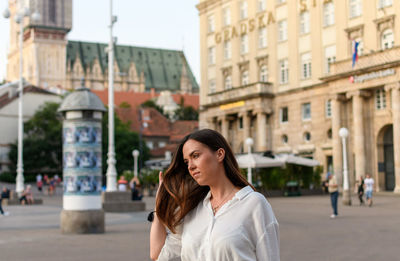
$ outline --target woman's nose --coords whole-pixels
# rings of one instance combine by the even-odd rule
[[[195,168],[195,163],[194,165],[193,161],[189,161],[188,165],[189,169],[190,170],[196,169]]]

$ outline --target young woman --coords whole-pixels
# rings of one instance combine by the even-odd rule
[[[215,131],[207,129],[202,129],[186,136],[178,147],[170,165],[164,175],[160,172],[160,185],[156,198],[156,208],[150,234],[150,256],[152,260],[171,260],[234,261],[248,260],[254,261],[271,261],[280,260],[278,223],[270,206],[264,196],[256,192],[241,174],[232,150],[222,135]]]

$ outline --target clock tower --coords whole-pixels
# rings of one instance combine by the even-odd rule
[[[9,0],[10,20],[10,46],[8,55],[7,74],[7,81],[14,81],[19,79],[19,54],[18,37],[21,32],[17,23],[14,22],[17,11],[27,7],[32,13],[36,11],[40,13],[40,19],[35,21],[29,16],[24,18],[23,41],[23,75],[24,79],[33,84],[40,87],[52,87],[57,86],[61,87],[65,86],[66,72],[66,57],[67,33],[72,29],[72,0]]]

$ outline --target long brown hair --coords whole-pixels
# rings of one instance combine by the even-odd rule
[[[189,173],[187,166],[183,160],[183,154],[182,150],[185,143],[190,139],[195,140],[205,145],[214,152],[221,148],[225,149],[225,156],[223,162],[225,171],[227,178],[231,181],[234,186],[242,188],[248,185],[250,185],[241,173],[237,162],[231,148],[223,136],[219,133],[210,129],[203,129],[194,132],[188,135],[181,141],[174,154],[170,165],[163,175],[163,181],[158,193],[156,201],[156,209],[157,215],[161,222],[173,232],[176,232],[175,229],[180,223],[184,217],[202,201],[210,190],[208,186],[200,186],[192,177]]]

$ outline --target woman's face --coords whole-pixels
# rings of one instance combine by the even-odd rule
[[[215,152],[211,150],[205,145],[195,140],[189,139],[184,145],[182,150],[183,154],[183,159],[188,168],[189,173],[198,184],[202,186],[212,184],[219,175],[218,174],[223,168],[223,161],[225,154],[223,149],[219,149],[219,150]]]

